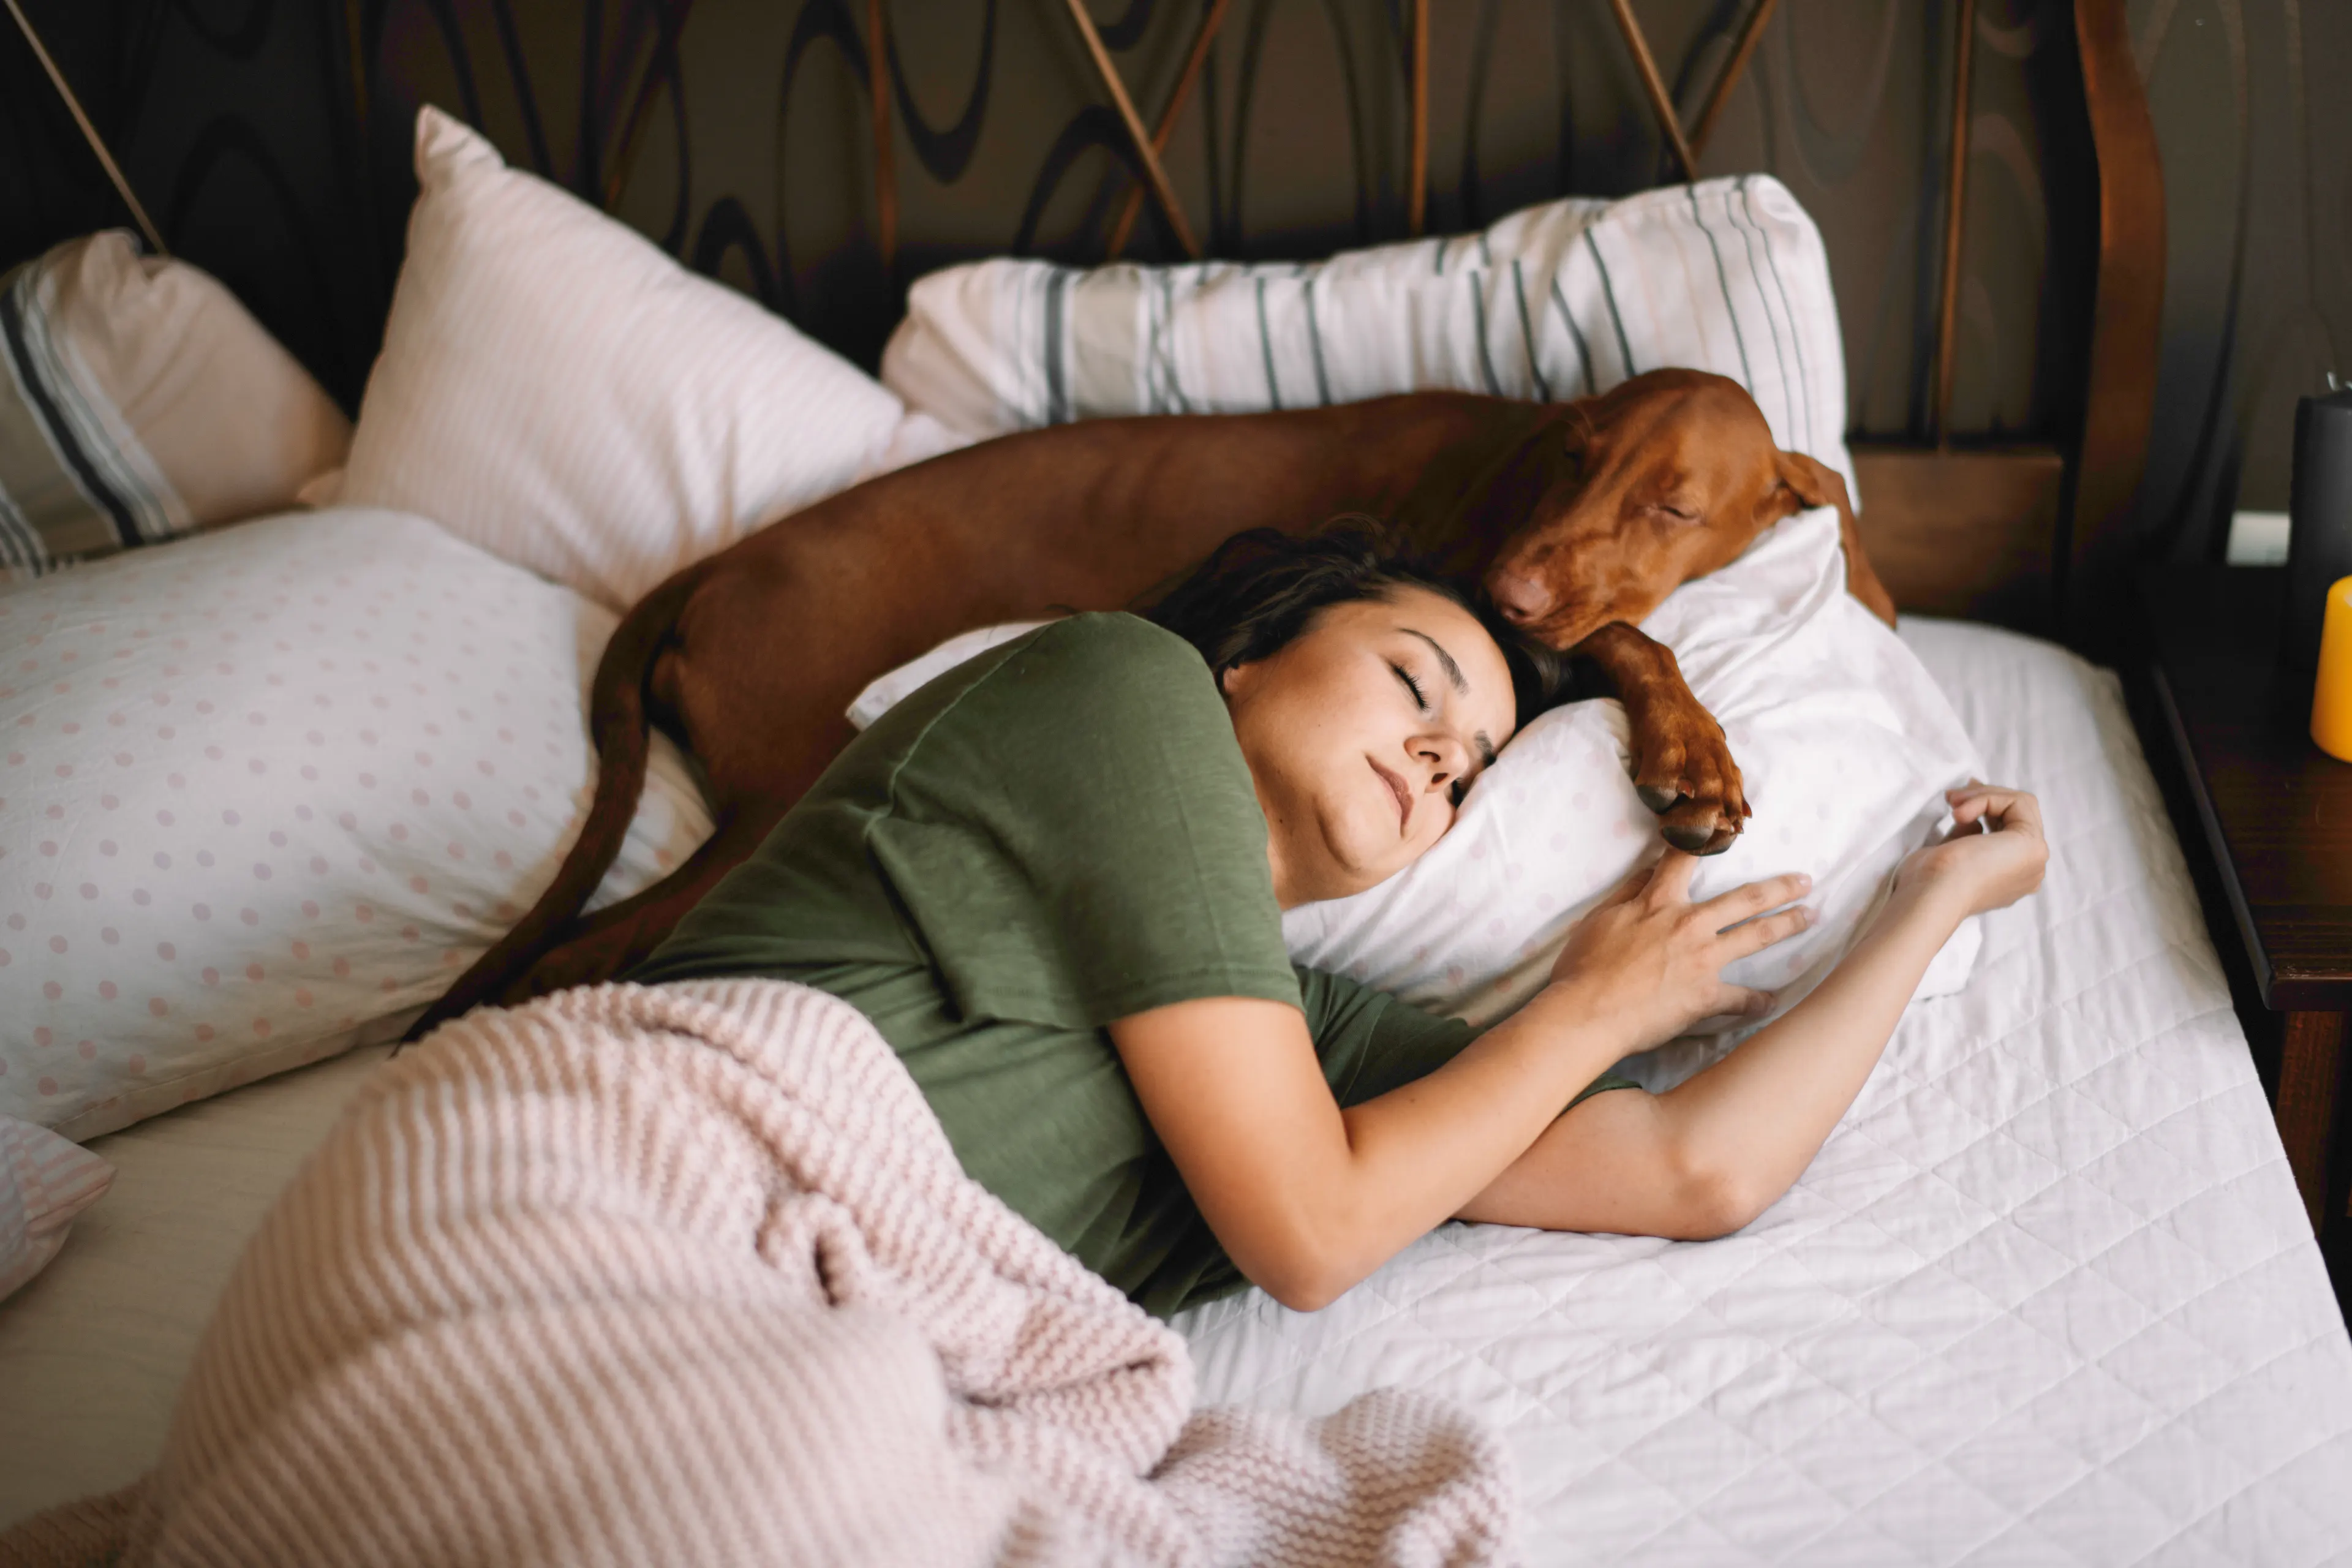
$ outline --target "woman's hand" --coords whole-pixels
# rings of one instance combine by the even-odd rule
[[[1698,858],[1670,847],[1654,865],[1637,870],[1573,927],[1553,972],[1554,985],[1578,992],[1578,1006],[1622,1022],[1640,1050],[1674,1037],[1705,1017],[1762,1014],[1772,1003],[1771,994],[1727,984],[1721,978],[1724,966],[1805,930],[1813,921],[1809,909],[1790,906],[1811,889],[1811,879],[1799,872],[1749,884],[1698,904],[1687,896]]]
[[[1896,871],[1895,886],[1898,893],[1948,890],[1972,914],[2004,907],[2039,888],[2049,854],[2037,799],[2030,793],[1972,782],[1968,786],[1945,792],[1955,818],[1955,828],[1945,839],[1907,855]]]

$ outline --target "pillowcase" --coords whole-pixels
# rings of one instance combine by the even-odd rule
[[[1847,416],[1843,352],[1825,248],[1811,218],[1780,182],[1760,174],[1656,189],[1614,202],[1570,198],[1526,209],[1475,235],[1390,245],[1301,264],[1110,265],[1082,272],[1040,261],[997,259],[949,268],[919,280],[883,358],[883,382],[913,407],[974,438],[1086,417],[1158,413],[1234,413],[1329,405],[1412,390],[1449,389],[1549,401],[1597,394],[1640,372],[1673,365],[1713,371],[1738,380],[1754,395],[1781,447],[1806,452],[1837,469],[1858,494],[1843,434]]]
[[[140,256],[129,233],[110,230],[64,244],[0,276],[0,573],[12,579],[287,507],[303,486],[344,460],[352,426],[321,388],[219,282],[189,264]]]
[[[62,1247],[73,1221],[109,1189],[115,1173],[110,1163],[54,1133],[12,1117],[0,1115],[0,1300],[6,1298],[36,1276]]]
[[[13,828],[0,847],[0,1110],[81,1139],[400,1029],[513,921],[551,879],[593,788],[583,692],[615,617],[412,516],[351,509],[258,521],[0,593],[0,815]],[[676,751],[657,739],[646,791],[604,898],[645,887],[693,851],[711,824]]]
[[[1899,858],[1950,826],[1941,793],[1982,773],[1977,749],[1938,686],[1894,633],[1848,594],[1836,512],[1820,508],[1776,524],[1731,565],[1676,590],[1642,626],[1673,649],[1693,690],[1724,727],[1755,815],[1730,849],[1701,861],[1691,893],[1698,900],[1784,871],[1810,872],[1818,921],[1802,933],[1726,969],[1732,983],[1775,991],[1777,1015],[1827,973],[1881,901]],[[1424,1006],[1487,1025],[1540,990],[1571,925],[1637,864],[1659,853],[1657,820],[1634,792],[1629,727],[1620,703],[1590,700],[1549,711],[1528,726],[1473,786],[1453,829],[1413,866],[1365,893],[1288,910],[1284,930],[1295,962],[1343,973]],[[1918,994],[1945,994],[1964,984],[1981,939],[1972,920],[1947,944]],[[1714,1019],[1713,1031],[1755,1024],[1756,1019]]]
[[[866,374],[740,294],[688,272],[650,242],[550,183],[507,167],[487,140],[430,106],[417,116],[415,161],[420,185],[382,352],[370,377],[338,500],[429,516],[464,539],[612,607],[626,607],[674,572],[780,517],[880,472],[960,444],[929,418],[910,418],[898,400]]]

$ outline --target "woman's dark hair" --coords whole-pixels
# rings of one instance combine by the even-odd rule
[[[1266,528],[1234,535],[1148,613],[1150,619],[1191,643],[1220,679],[1225,670],[1274,655],[1307,630],[1321,612],[1336,605],[1385,597],[1398,587],[1416,587],[1445,596],[1476,617],[1500,648],[1510,671],[1519,725],[1568,697],[1568,660],[1508,623],[1479,587],[1441,572],[1398,546],[1387,527],[1367,516],[1349,515],[1309,535],[1295,536]]]

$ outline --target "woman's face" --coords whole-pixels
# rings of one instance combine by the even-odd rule
[[[1403,585],[1379,598],[1334,605],[1321,612],[1307,630],[1273,656],[1226,670],[1222,687],[1269,827],[1269,854],[1281,907],[1347,896],[1375,885],[1417,859],[1450,828],[1463,793],[1511,734],[1516,706],[1507,667],[1493,638],[1469,612],[1437,593]]]

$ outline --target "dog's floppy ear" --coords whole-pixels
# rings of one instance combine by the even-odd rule
[[[1778,508],[1770,519],[1776,521],[1799,510],[1823,506],[1835,507],[1839,516],[1842,545],[1847,561],[1849,592],[1891,627],[1895,624],[1896,611],[1892,597],[1876,575],[1862,546],[1856,520],[1843,475],[1808,455],[1783,450],[1776,452],[1776,467],[1780,482],[1767,506]]]

